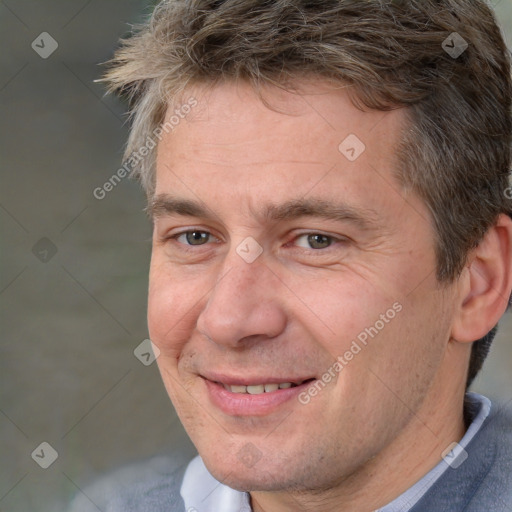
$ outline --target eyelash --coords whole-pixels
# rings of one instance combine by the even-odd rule
[[[285,245],[295,242],[300,238],[307,237],[314,235],[319,235],[330,240],[330,244],[325,248],[320,248],[318,249],[296,246],[297,249],[309,252],[309,251],[318,252],[325,252],[328,250],[333,248],[333,245],[340,243],[347,242],[347,237],[337,237],[319,232],[312,231],[299,234],[290,242]],[[204,245],[208,245],[209,240],[204,244],[200,244],[196,246],[178,241],[178,238],[187,234],[196,232],[204,234],[205,233],[216,239],[218,244],[218,239],[209,231],[197,229],[190,229],[175,234],[165,238],[165,241],[172,240],[183,246],[183,250],[188,251],[195,251],[194,247],[200,247]]]

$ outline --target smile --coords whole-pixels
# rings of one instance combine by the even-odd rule
[[[216,384],[222,384],[225,389],[233,393],[257,395],[257,394],[268,393],[274,392],[280,389],[287,389],[299,386],[306,381],[301,381],[298,383],[289,382],[262,384],[244,386],[246,385],[231,385],[220,383]]]
[[[265,416],[277,411],[287,403],[296,399],[294,403],[298,403],[297,396],[315,380],[315,378],[297,379],[262,379],[254,379],[242,381],[238,379],[221,378],[213,380],[203,377],[209,402],[229,416]]]

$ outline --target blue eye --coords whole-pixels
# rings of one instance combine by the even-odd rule
[[[298,246],[308,249],[324,249],[332,245],[333,241],[333,238],[329,236],[317,233],[311,234],[305,234],[300,236],[296,238],[296,242]],[[302,243],[298,242],[303,239]]]
[[[180,234],[176,236],[176,240],[187,245],[203,245],[207,243],[210,239],[211,234],[209,232],[201,231],[195,230],[197,231],[188,231]],[[181,238],[185,236],[185,241]]]

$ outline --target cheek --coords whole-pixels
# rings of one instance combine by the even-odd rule
[[[200,307],[200,299],[203,294],[198,286],[194,286],[194,281],[185,281],[177,279],[161,265],[152,262],[149,281],[148,306],[148,325],[150,338],[164,356],[178,357],[184,344],[189,338],[191,333],[195,326],[197,312]]]
[[[329,340],[328,342],[336,352],[336,356],[341,354],[350,347],[351,342],[360,338],[363,342],[368,336],[367,330],[376,324],[380,332],[387,323],[383,325],[380,316],[388,313],[385,320],[392,322],[397,313],[392,307],[397,301],[397,293],[385,291],[385,287],[378,282],[379,276],[372,275],[364,277],[360,274],[353,272],[346,272],[338,279],[324,279],[320,287],[313,284],[303,289],[300,299],[309,309],[305,312],[311,319],[309,324],[319,336],[319,339]]]
[[[403,277],[403,285],[388,272],[381,275],[364,271],[359,268],[357,272],[347,272],[340,280],[326,280],[320,292],[310,287],[305,303],[312,304],[322,321],[316,321],[315,326],[323,327],[324,336],[314,327],[315,333],[332,358],[342,357],[341,365],[336,368],[343,376],[339,381],[339,392],[350,395],[356,392],[365,395],[361,390],[373,391],[369,395],[379,396],[378,391],[385,394],[389,392],[382,380],[394,391],[421,386],[423,390],[435,371],[442,357],[444,340],[449,330],[449,318],[440,295],[433,290],[435,283],[428,280],[409,294],[410,280]],[[419,381],[403,383],[404,375],[411,373]],[[392,276],[387,281],[383,276]],[[411,372],[403,372],[406,367]]]
[[[428,391],[442,362],[450,329],[450,315],[441,295],[426,290],[416,296],[403,296],[400,301],[402,309],[371,343],[371,348],[368,352],[371,359],[368,363],[375,387],[379,389],[382,396],[382,403],[397,403],[398,396],[413,410],[417,409]]]

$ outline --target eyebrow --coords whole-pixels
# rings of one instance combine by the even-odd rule
[[[215,216],[200,202],[187,199],[176,198],[167,194],[159,194],[151,201],[147,208],[147,212],[151,218],[159,218],[165,216],[175,215],[200,217],[212,220]]]
[[[279,205],[269,204],[263,207],[260,217],[268,222],[289,221],[304,217],[314,217],[341,222],[350,222],[365,230],[380,228],[380,217],[376,211],[370,208],[361,208],[342,203],[336,203],[318,198],[301,198],[299,199],[291,200]],[[148,213],[154,219],[166,216],[177,215],[203,218],[207,220],[218,220],[217,216],[201,202],[194,200],[179,198],[166,194],[159,194],[153,199],[148,207]]]

